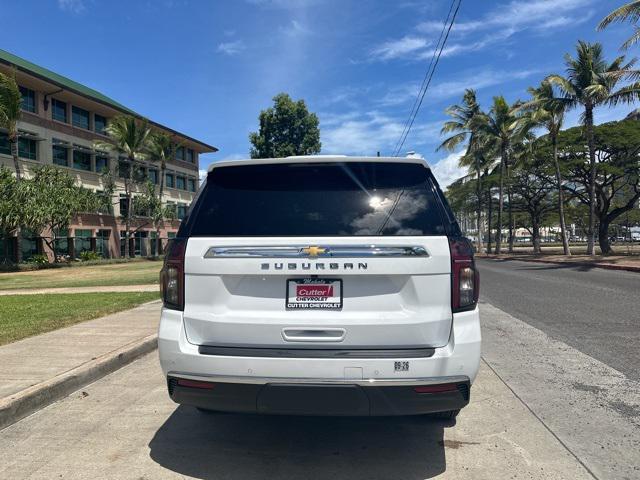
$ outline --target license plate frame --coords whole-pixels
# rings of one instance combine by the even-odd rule
[[[303,278],[288,278],[285,283],[285,309],[290,310],[342,310],[343,306],[343,281],[339,278],[314,278],[307,277]],[[318,287],[320,292],[329,288],[333,287],[330,296],[318,295],[308,295],[308,301],[301,300],[297,294],[299,286]],[[293,297],[292,295],[291,286],[294,286]],[[324,297],[328,300],[318,300]],[[336,286],[338,291],[336,292]]]

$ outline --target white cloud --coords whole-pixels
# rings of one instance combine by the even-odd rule
[[[312,33],[310,29],[297,20],[291,20],[287,26],[281,26],[279,29],[280,32],[287,36],[292,37],[297,37],[307,35]]]
[[[236,40],[236,41],[220,43],[217,47],[217,51],[224,54],[231,56],[238,54],[247,48],[242,40]]]
[[[464,152],[463,150],[459,152],[451,153],[434,165],[431,165],[431,169],[439,184],[442,189],[446,189],[450,184],[467,174],[466,168],[460,167],[458,163]]]
[[[395,58],[404,57],[413,53],[423,50],[431,44],[426,38],[413,36],[406,36],[398,40],[389,41],[382,44],[371,51],[371,57],[380,60],[387,60]]]
[[[58,0],[58,7],[62,10],[70,12],[76,14],[82,13],[86,8],[84,0]]]
[[[531,70],[511,71],[497,71],[489,70],[477,72],[463,77],[458,77],[454,80],[446,81],[441,82],[432,86],[428,94],[438,98],[443,98],[455,96],[463,93],[468,87],[477,90],[509,82],[515,80],[527,78],[533,75],[540,73],[540,69],[529,69]]]
[[[323,153],[338,154],[352,154],[375,155],[378,150],[387,154],[392,152],[403,130],[405,120],[392,117],[374,111],[365,113],[353,112],[337,115],[320,115],[322,149]],[[409,138],[405,144],[406,150],[416,145],[423,145],[439,136],[440,122],[429,122],[431,123],[414,124]]]
[[[542,33],[552,29],[578,25],[590,19],[593,14],[592,10],[582,11],[595,0],[513,0],[505,4],[499,4],[479,20],[465,21],[457,21],[453,26],[450,41],[443,50],[442,56],[451,56],[479,50],[508,39],[516,33],[526,30]],[[429,38],[436,38],[442,30],[442,21],[429,20],[416,25],[417,34],[406,36],[398,40],[389,41],[375,48],[371,53],[370,58],[381,61],[399,58],[406,58],[414,60],[422,60],[431,58],[434,49],[430,47]],[[396,46],[405,48],[392,48]],[[466,38],[473,35],[472,39]]]

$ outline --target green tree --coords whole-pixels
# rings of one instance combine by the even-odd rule
[[[75,178],[58,168],[51,166],[41,166],[34,169],[32,178],[23,181],[24,188],[28,193],[24,208],[27,211],[22,225],[35,232],[40,232],[49,249],[54,252],[54,262],[58,261],[55,248],[56,241],[61,230],[66,230],[75,216],[84,212],[95,212],[100,208],[101,199],[93,192],[76,184]]]
[[[622,49],[627,49],[638,42],[640,39],[640,28],[637,24],[640,19],[640,0],[635,0],[633,1],[621,6],[612,12],[601,21],[598,26],[598,30],[602,30],[614,22],[622,22],[629,21],[633,24],[634,32],[632,36],[623,43]]]
[[[134,173],[148,154],[151,134],[151,130],[146,120],[138,120],[131,116],[124,115],[115,117],[110,121],[106,128],[106,132],[110,139],[110,142],[94,142],[97,148],[110,150],[114,151],[125,159],[125,172],[118,172],[124,179],[124,188],[126,200],[126,211],[121,213],[125,223],[125,258],[130,258],[131,221],[133,216],[133,190],[136,179]]]
[[[158,205],[154,206],[154,211],[159,213],[168,212],[172,209],[165,209],[162,207],[163,203],[164,185],[167,166],[167,161],[175,157],[176,150],[180,146],[174,142],[169,135],[163,132],[155,132],[151,134],[148,150],[150,160],[159,163],[160,167],[160,177],[158,193]],[[162,223],[162,219],[153,219],[156,230],[156,251],[159,255],[162,251],[162,241],[160,237],[160,226]],[[148,185],[145,192],[149,193]]]
[[[593,116],[594,108],[603,105],[614,105],[620,102],[630,102],[635,101],[640,93],[640,86],[636,83],[620,88],[616,88],[620,82],[634,77],[638,72],[632,68],[636,62],[635,58],[625,63],[625,56],[620,56],[610,63],[605,60],[601,43],[589,43],[580,40],[577,45],[577,57],[565,54],[566,77],[555,74],[547,77],[548,81],[559,88],[561,95],[558,99],[564,101],[566,108],[583,107],[584,113],[581,117],[589,150],[590,168],[589,206],[590,210],[588,236],[587,254],[591,255],[595,254],[596,188],[596,153],[594,137],[594,120]]]
[[[453,119],[446,122],[441,130],[441,134],[453,134],[444,140],[437,150],[445,149],[452,152],[460,145],[466,142],[466,150],[460,161],[460,166],[467,167],[475,171],[476,177],[475,185],[476,201],[476,212],[477,252],[483,252],[482,228],[482,187],[481,183],[482,169],[485,163],[482,149],[476,131],[476,120],[481,112],[476,96],[475,90],[466,88],[461,105],[453,105],[447,108],[445,113]]]
[[[511,192],[509,178],[510,156],[514,146],[527,132],[523,129],[515,128],[517,119],[514,108],[510,106],[503,96],[495,96],[493,100],[493,104],[488,114],[479,114],[474,122],[479,141],[483,148],[497,152],[500,160],[498,195],[498,211],[497,220],[498,232],[495,250],[497,254],[502,254],[502,233],[504,201],[505,177],[506,181],[509,215],[509,251],[513,251],[513,218],[511,204]]]
[[[20,180],[22,176],[21,168],[19,163],[18,146],[19,134],[17,124],[21,116],[21,94],[14,75],[8,75],[0,72],[0,127],[6,129],[13,159],[17,179]]]
[[[19,182],[11,170],[3,166],[0,166],[0,235],[2,235],[3,244],[2,261],[4,263],[9,262],[9,249],[10,235],[24,225],[26,217],[25,207],[28,197],[23,186],[23,182]]]
[[[591,186],[595,186],[595,217],[598,221],[598,238],[601,251],[604,255],[612,253],[608,234],[610,225],[614,220],[635,207],[640,197],[640,122],[632,119],[618,122],[611,122],[594,127],[594,145],[596,153],[596,171],[595,182],[591,177],[590,153],[585,146],[583,131],[577,126],[562,132],[559,137],[559,148],[565,158],[571,173],[570,181],[564,186],[580,203],[591,206],[589,193]]]
[[[526,214],[529,220],[522,224],[528,230],[532,237],[533,249],[535,254],[541,253],[540,244],[540,229],[546,216],[555,208],[552,195],[555,187],[552,179],[553,171],[546,160],[545,155],[535,148],[535,144],[532,142],[525,145],[517,157],[512,176],[513,183],[512,188],[514,196],[513,202],[515,209]]]
[[[319,153],[321,149],[319,125],[318,118],[315,113],[309,113],[304,100],[293,101],[288,94],[280,93],[273,98],[274,106],[262,111],[259,116],[259,131],[250,133],[249,138],[252,145],[251,152],[251,158],[271,158],[301,155],[309,155]]]
[[[160,226],[167,220],[171,220],[176,218],[176,212],[174,207],[163,204],[160,198],[156,193],[155,185],[151,182],[147,181],[144,186],[143,190],[140,195],[136,196],[135,201],[135,207],[136,211],[143,212],[146,217],[150,218],[156,231],[156,254],[161,254]]]
[[[558,211],[564,255],[571,255],[566,227],[564,211],[564,193],[562,187],[563,180],[558,158],[557,139],[563,125],[566,105],[565,101],[555,97],[552,84],[544,80],[538,87],[530,87],[528,90],[532,97],[530,101],[524,103],[520,108],[526,112],[520,121],[525,123],[525,128],[542,127],[547,131],[552,148],[552,162],[555,173],[556,190],[558,199]]]

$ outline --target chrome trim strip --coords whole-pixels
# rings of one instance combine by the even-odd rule
[[[277,383],[294,384],[343,384],[367,386],[397,386],[430,385],[448,383],[458,383],[471,381],[468,376],[451,376],[435,377],[413,378],[390,378],[376,379],[372,378],[359,380],[357,379],[335,378],[305,378],[271,377],[229,376],[225,375],[205,374],[193,374],[182,372],[168,372],[168,376],[183,378],[193,380],[226,383],[257,384]]]
[[[423,247],[414,245],[382,246],[371,244],[367,245],[331,245],[314,247],[322,252],[315,255],[306,253],[311,247],[307,245],[269,246],[211,246],[204,255],[204,258],[360,258],[383,257],[429,257],[428,251]]]

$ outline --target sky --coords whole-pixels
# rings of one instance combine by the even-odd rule
[[[218,153],[201,156],[201,169],[218,160],[248,158],[248,134],[258,129],[258,113],[272,104],[271,97],[283,91],[304,102],[320,119],[322,154],[392,155],[426,70],[451,2],[447,0],[226,0],[0,0],[0,47],[104,93],[146,117],[220,148]],[[632,31],[630,24],[615,25],[602,32],[595,32],[596,23],[624,0],[463,0],[458,17],[403,152],[413,151],[427,159],[440,182],[445,186],[466,173],[456,165],[461,152],[437,152],[446,107],[460,101],[464,88],[476,88],[481,106],[488,109],[494,95],[504,95],[509,102],[528,98],[527,87],[538,84],[549,73],[564,73],[564,53],[574,53],[577,39],[602,42],[609,60],[620,54],[619,47]],[[596,111],[596,123],[623,118],[634,106],[625,105]],[[567,126],[578,124],[579,111],[568,114]],[[626,55],[640,54],[634,47]]]

